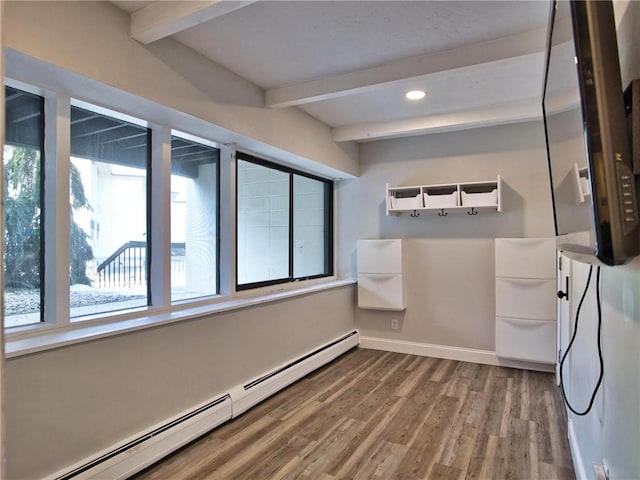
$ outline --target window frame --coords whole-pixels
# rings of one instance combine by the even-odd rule
[[[242,151],[236,151],[235,182],[235,267],[236,274],[235,283],[235,290],[241,292],[260,288],[328,277],[333,277],[334,271],[334,181],[270,161]],[[239,261],[238,244],[238,201],[239,197],[238,180],[238,160],[240,160],[289,174],[289,230],[288,234],[289,244],[288,248],[289,268],[289,276],[281,278],[241,284],[238,280],[238,265]],[[300,176],[322,182],[328,190],[325,195],[324,212],[325,229],[324,230],[325,272],[320,274],[297,277],[294,274],[294,233],[295,229],[294,218],[295,207],[294,202],[294,175]]]
[[[216,181],[215,190],[215,200],[216,204],[215,213],[215,227],[216,231],[215,240],[216,244],[215,249],[216,260],[215,265],[215,276],[216,288],[215,292],[195,297],[172,300],[172,279],[169,280],[169,302],[171,306],[179,305],[210,298],[220,295],[221,291],[221,237],[220,233],[221,221],[221,174],[222,152],[220,145],[216,142],[192,135],[176,128],[171,128],[169,141],[170,149],[170,163],[173,163],[172,146],[172,142],[174,137],[179,139],[215,149],[217,150],[217,158],[215,162]],[[169,209],[169,221],[171,226],[171,209]],[[171,182],[171,173],[169,173],[169,185]],[[171,245],[171,238],[169,238],[169,244]],[[169,237],[171,237],[171,232],[170,230]]]
[[[115,314],[124,313],[152,307],[151,262],[153,252],[152,223],[152,187],[153,183],[152,160],[153,137],[151,125],[146,121],[140,118],[135,118],[116,110],[80,100],[70,96],[69,109],[69,156],[68,161],[70,169],[73,152],[73,138],[71,134],[72,116],[73,109],[93,114],[136,127],[144,130],[146,146],[145,159],[145,241],[145,266],[146,298],[145,303],[136,306],[115,308],[102,311],[87,313],[74,313],[73,308],[69,305],[68,321],[72,324],[84,322],[96,318],[103,318]],[[69,197],[69,213],[71,222],[73,218]],[[109,302],[98,304],[109,307]],[[72,248],[70,239],[67,247]],[[69,261],[72,258],[69,252]],[[84,160],[84,157],[76,157]],[[112,163],[105,161],[101,163]]]
[[[295,174],[326,182],[330,187],[326,193],[331,215],[324,229],[331,246],[325,246],[327,273],[299,278],[308,281],[291,283],[263,289],[239,291],[235,288],[237,274],[236,230],[236,154],[241,145],[254,146],[255,140],[237,135],[230,141],[225,130],[210,121],[187,117],[169,106],[154,103],[134,94],[122,98],[120,91],[87,78],[80,82],[55,66],[55,74],[52,78],[44,64],[38,64],[36,70],[20,80],[5,76],[3,84],[44,98],[43,193],[43,217],[44,267],[42,321],[5,328],[5,358],[12,358],[60,347],[178,322],[190,320],[307,294],[353,285],[356,281],[350,277],[339,279],[335,276],[335,184],[331,176],[323,173],[323,166],[318,163],[318,176],[296,170],[297,157],[266,144],[261,145],[275,161],[290,159]],[[70,110],[72,106],[97,111],[150,129],[151,147],[147,194],[151,197],[147,219],[151,225],[148,230],[150,305],[94,314],[72,319],[70,313],[70,288],[68,279],[70,230],[69,223]],[[173,131],[212,143],[220,152],[218,167],[218,235],[217,284],[218,294],[171,302],[171,283],[163,280],[169,271],[170,219],[169,209],[170,195],[170,138]],[[55,78],[68,79],[64,89]],[[300,159],[300,168],[308,169],[307,160]],[[23,60],[14,59],[18,66]]]
[[[2,316],[2,329],[35,328],[45,323],[45,312],[46,278],[47,272],[45,258],[46,235],[45,231],[46,205],[46,189],[45,176],[47,153],[45,148],[47,104],[45,95],[34,87],[15,82],[5,82],[2,87],[4,93],[9,88],[38,98],[40,110],[38,122],[39,134],[40,171],[38,180],[40,193],[39,198],[40,217],[39,226],[39,281],[40,287],[38,320],[28,324],[5,326],[4,297],[4,274],[2,278],[2,303],[3,307]],[[6,100],[5,96],[2,115],[6,116]],[[2,253],[5,254],[4,237],[4,231],[2,239],[3,244]],[[2,148],[7,144],[6,131]],[[2,213],[2,224],[4,229],[4,207]],[[4,177],[4,165],[2,171]]]

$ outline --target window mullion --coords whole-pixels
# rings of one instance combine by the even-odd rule
[[[294,279],[294,184],[293,175],[291,172],[289,175],[289,279],[292,280]]]
[[[170,217],[171,203],[171,129],[165,126],[157,125],[152,125],[151,156],[151,191],[150,195],[151,203],[151,223],[150,248],[152,252],[149,278],[150,284],[151,302],[154,307],[168,307],[171,303],[171,221]]]
[[[223,295],[235,294],[237,273],[237,251],[236,247],[237,229],[237,214],[236,210],[237,200],[236,151],[235,145],[230,144],[221,147],[220,151],[219,204],[219,231],[218,235],[219,241],[219,292]]]
[[[44,293],[44,316],[45,322],[63,326],[70,322],[70,281],[69,277],[70,241],[70,100],[69,96],[52,94],[45,97],[45,121],[44,182],[44,277],[43,281]]]

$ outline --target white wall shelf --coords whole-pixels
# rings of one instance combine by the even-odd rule
[[[410,186],[392,186],[386,185],[386,215],[396,215],[407,214],[413,217],[419,216],[421,212],[434,212],[441,216],[445,216],[450,212],[465,212],[470,215],[475,215],[482,211],[502,212],[501,199],[501,179],[499,174],[495,180],[457,183]]]

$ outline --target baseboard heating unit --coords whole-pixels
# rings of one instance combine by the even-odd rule
[[[327,363],[349,350],[357,346],[359,342],[358,333],[354,331],[296,360],[265,374],[246,384],[239,385],[231,389],[229,393],[232,399],[233,417],[238,416],[254,405]]]
[[[48,478],[48,480],[75,480],[102,479],[116,480],[125,479],[149,466],[188,443],[227,421],[241,414],[253,406],[358,345],[359,339],[358,333],[354,331],[321,347],[258,377],[233,388],[228,392],[185,412],[146,431],[128,439]]]

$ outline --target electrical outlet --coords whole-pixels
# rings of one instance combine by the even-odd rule
[[[392,318],[391,321],[391,329],[394,330],[398,330],[399,328],[399,322],[397,318]]]

